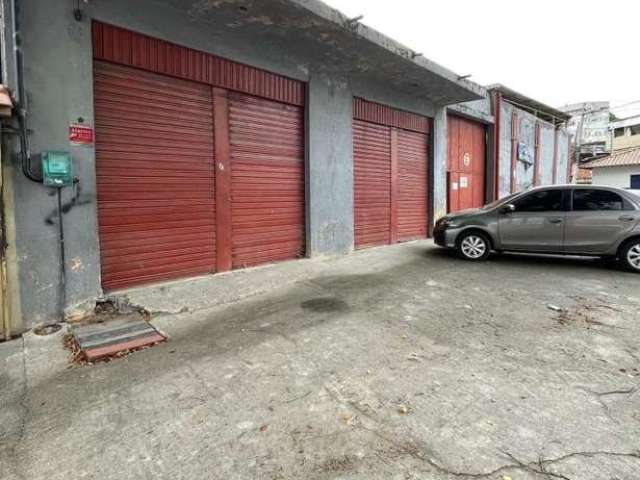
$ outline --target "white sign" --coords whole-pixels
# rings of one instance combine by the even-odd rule
[[[471,157],[469,153],[467,152],[466,152],[463,157],[463,162],[464,166],[469,167],[471,163]]]
[[[458,189],[458,182],[452,182],[452,190],[457,191]]]
[[[468,177],[460,177],[460,188],[467,188],[468,186]]]

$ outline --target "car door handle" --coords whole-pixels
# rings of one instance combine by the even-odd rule
[[[548,222],[555,224],[563,223],[561,222],[564,221],[560,218],[553,218],[548,220],[550,221]]]
[[[635,220],[635,218],[631,216],[623,216],[619,217],[619,220],[625,222],[629,222]]]

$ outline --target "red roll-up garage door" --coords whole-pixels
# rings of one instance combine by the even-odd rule
[[[427,237],[427,221],[428,217],[427,202],[428,195],[427,178],[427,156],[428,141],[427,136],[423,134],[399,129],[398,134],[397,150],[398,160],[398,199],[397,204],[398,240],[403,241]]]
[[[362,121],[356,119],[353,124],[354,172],[354,210],[355,232],[355,245],[359,248],[370,246],[389,244],[391,231],[391,161],[390,154],[391,144],[389,127]]]
[[[355,98],[354,105],[353,139],[354,149],[354,220],[356,249],[427,237],[428,220],[428,186],[427,181],[430,120],[425,117]]]
[[[305,242],[304,83],[112,26],[93,22],[97,191],[103,288],[109,290],[156,281],[220,271],[303,256]]]
[[[483,124],[449,114],[447,121],[448,139],[448,211],[455,211],[482,206],[485,202],[486,148],[486,130]]]
[[[215,265],[215,226],[213,131],[211,93],[208,86],[102,62],[95,62],[94,81],[98,217],[103,287],[113,289],[151,281],[213,272]]]
[[[305,213],[304,141],[303,108],[257,98],[242,94],[232,93],[229,100],[229,122],[232,178],[232,251],[234,267],[244,267],[262,263],[301,257],[304,253]]]

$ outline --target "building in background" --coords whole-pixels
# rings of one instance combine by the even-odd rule
[[[592,183],[602,185],[614,186],[627,189],[635,189],[640,190],[640,146],[616,150],[610,155],[587,162],[581,166],[583,169],[592,171]]]
[[[640,146],[640,115],[637,115],[611,122],[609,127],[610,135],[611,151],[615,152],[623,149]]]
[[[585,102],[563,106],[558,109],[571,116],[567,124],[567,130],[570,136],[574,151],[577,156],[574,160],[580,161],[607,154],[610,149],[609,143],[610,139],[609,127],[611,115],[609,102],[604,101],[600,102]]]

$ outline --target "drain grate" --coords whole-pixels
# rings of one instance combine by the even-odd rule
[[[156,344],[165,341],[166,337],[136,313],[103,322],[78,326],[73,328],[73,334],[76,341],[88,361],[93,361],[107,357],[114,356],[122,352]]]

